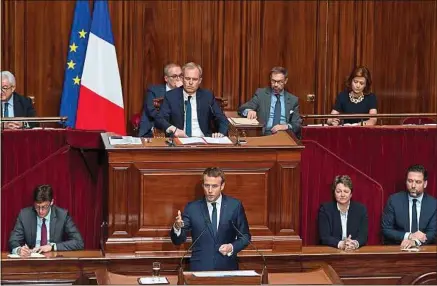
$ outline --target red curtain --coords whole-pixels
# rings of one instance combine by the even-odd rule
[[[302,132],[304,140],[314,140],[366,174],[382,185],[384,189],[384,198],[386,202],[389,195],[405,189],[405,174],[406,170],[410,165],[417,164],[423,164],[427,169],[429,174],[427,192],[435,197],[437,196],[437,127],[392,126],[376,126],[372,127],[304,127]]]
[[[104,151],[100,149],[100,134],[96,132],[68,130],[29,130],[11,131],[7,130],[2,132],[2,208],[1,213],[2,217],[1,234],[2,243],[1,247],[3,251],[7,250],[9,236],[21,208],[32,205],[32,196],[34,187],[39,184],[50,184],[54,189],[54,196],[55,204],[69,210],[70,214],[78,227],[84,239],[86,249],[94,249],[99,248],[100,232],[100,225],[103,219],[102,206],[102,199],[105,171]],[[76,141],[76,146],[67,143]]]
[[[318,229],[318,210],[321,203],[333,200],[332,199],[331,185],[336,175],[347,175],[351,177],[354,187],[352,199],[365,205],[367,209],[369,218],[369,230],[368,245],[381,244],[380,227],[380,220],[383,209],[383,189],[380,184],[359,170],[325,148],[316,142],[309,140],[303,140],[302,142],[305,146],[302,156],[301,163],[301,186],[302,190],[301,205],[301,235],[304,245],[314,245],[319,244]]]

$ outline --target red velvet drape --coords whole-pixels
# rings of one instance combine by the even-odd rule
[[[376,126],[374,127],[304,127],[302,132],[304,140],[314,140],[366,174],[382,185],[384,190],[384,198],[386,202],[389,195],[405,189],[405,173],[407,168],[413,164],[423,164],[427,169],[429,174],[427,192],[435,197],[437,196],[437,128],[431,126],[427,127],[423,126]]]
[[[318,210],[321,203],[333,200],[332,199],[331,185],[336,175],[347,175],[351,177],[354,187],[352,199],[362,203],[366,206],[368,212],[369,222],[369,231],[368,244],[373,245],[381,243],[380,238],[380,220],[383,208],[383,190],[380,184],[353,166],[349,164],[316,142],[309,140],[303,140],[302,142],[305,146],[302,156],[301,163],[301,184],[302,190],[301,213],[301,235],[304,245],[312,245],[319,244],[318,231]]]
[[[17,216],[21,208],[32,205],[32,193],[35,186],[39,184],[50,184],[54,189],[54,196],[55,204],[69,210],[85,241],[85,248],[90,249],[99,248],[100,232],[100,225],[103,219],[102,206],[102,198],[104,182],[104,152],[101,148],[100,134],[96,132],[69,130],[7,130],[2,132],[2,189],[1,193],[2,203],[2,221],[1,228],[2,250],[6,250],[10,232],[13,228]],[[74,145],[69,145],[71,141]]]

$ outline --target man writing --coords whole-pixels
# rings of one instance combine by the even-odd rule
[[[199,88],[202,81],[202,69],[200,65],[191,62],[186,64],[182,67],[183,79],[183,88],[177,88],[167,92],[165,96],[156,120],[156,127],[169,133],[173,133],[176,137],[222,137],[228,134],[228,121],[221,109],[216,102],[215,98],[211,92],[207,90]],[[219,132],[213,133],[210,125],[213,118]]]
[[[247,220],[243,205],[239,200],[222,194],[225,184],[224,172],[218,168],[207,168],[203,173],[203,180],[204,198],[188,203],[185,207],[183,214],[179,211],[170,234],[172,242],[177,246],[185,242],[187,238],[187,231],[191,231],[193,242],[198,240],[192,249],[192,255],[190,261],[190,270],[195,271],[222,270],[238,270],[237,254],[247,246],[251,237]]]
[[[421,165],[413,165],[407,169],[406,184],[407,191],[398,192],[390,196],[383,213],[381,225],[384,240],[386,244],[400,244],[402,249],[406,249],[424,244],[430,244],[434,243],[437,232],[437,217],[436,219],[437,200],[424,192],[427,185],[427,179],[428,175],[426,169]]]
[[[32,252],[44,253],[52,251],[79,250],[84,249],[84,244],[81,236],[73,221],[66,210],[53,205],[54,202],[52,189],[50,185],[40,185],[34,189],[34,206],[22,209],[19,214],[14,228],[9,239],[9,247],[12,253],[25,257],[30,256]]]

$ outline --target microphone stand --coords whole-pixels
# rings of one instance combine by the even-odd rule
[[[240,230],[237,228],[232,220],[230,220],[230,221],[232,225],[239,235],[241,235],[242,239],[246,240],[255,250],[262,258],[263,260],[263,265],[261,277],[261,284],[268,284],[268,272],[267,267],[266,260],[264,256],[258,249],[250,240],[246,238],[246,236],[242,234]]]
[[[170,131],[169,134],[170,136],[168,140],[167,141],[168,146],[170,147],[174,147],[176,146],[174,142],[174,138],[175,134],[173,131]]]
[[[184,277],[182,263],[183,265],[183,260],[184,258],[202,236],[208,228],[208,220],[205,219],[205,226],[204,228],[200,234],[193,242],[191,245],[183,255],[181,259],[179,264],[178,277],[178,285],[184,285],[185,278]]]

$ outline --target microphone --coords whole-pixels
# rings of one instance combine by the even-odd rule
[[[180,261],[179,266],[180,271],[182,268],[183,259],[194,246],[197,242],[202,236],[208,228],[209,221],[206,218],[204,221],[205,225],[199,236],[195,239],[191,245],[183,255]]]
[[[237,228],[232,220],[230,220],[230,222],[235,230],[236,230],[238,234],[240,234],[242,238],[246,241],[255,249],[256,253],[260,255],[262,257],[263,261],[262,282],[262,284],[268,284],[268,275],[266,263],[266,260],[264,256],[259,250],[251,241],[252,240],[247,239],[245,235]]]
[[[175,147],[174,139],[175,135],[175,131],[174,133],[171,129],[168,133],[170,137],[167,141],[169,147]]]

